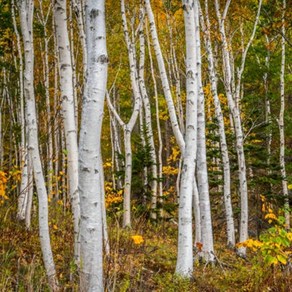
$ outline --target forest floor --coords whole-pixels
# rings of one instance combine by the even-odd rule
[[[195,263],[194,270],[194,277],[192,281],[187,281],[174,276],[176,261],[177,229],[175,222],[161,222],[157,225],[149,223],[145,216],[140,216],[133,220],[133,228],[124,231],[119,225],[121,213],[117,212],[109,218],[109,230],[111,251],[109,256],[104,257],[104,275],[106,291],[181,291],[292,291],[292,274],[279,266],[275,268],[266,268],[258,262],[254,254],[248,254],[247,260],[237,257],[234,251],[226,248],[223,230],[215,230],[215,246],[218,263],[212,266],[201,263]],[[33,213],[33,223],[30,231],[26,231],[21,223],[17,222],[15,218],[16,210],[11,206],[0,206],[1,237],[0,250],[0,291],[49,291],[43,266],[38,235],[37,218],[37,209]],[[55,218],[50,221],[51,238],[53,250],[61,291],[78,291],[78,273],[73,260],[73,243],[71,217],[68,211],[64,210],[62,204],[51,204],[50,213],[50,218]]]

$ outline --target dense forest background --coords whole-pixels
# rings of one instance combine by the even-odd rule
[[[190,191],[193,198],[193,233],[194,270],[191,277],[181,274],[177,264],[176,272],[178,238],[181,226],[179,214],[185,158],[173,122],[167,93],[171,98],[179,130],[187,145],[188,97],[187,83],[188,79],[186,42],[189,32],[185,30],[184,1],[172,0],[140,1],[136,0],[118,1],[106,0],[105,5],[106,40],[108,61],[107,88],[103,116],[100,148],[103,174],[99,187],[107,216],[100,215],[103,227],[102,280],[105,291],[247,291],[291,291],[291,258],[292,234],[290,230],[292,175],[292,2],[274,0],[250,1],[193,1],[199,5],[195,21],[201,26],[196,40],[200,42],[196,49],[202,88],[198,97],[197,144],[193,151],[197,153],[195,181],[199,186]],[[76,249],[76,209],[73,188],[74,173],[70,169],[79,150],[68,144],[70,131],[67,122],[69,109],[63,102],[72,98],[72,120],[76,128],[76,144],[80,143],[87,88],[91,60],[85,52],[90,43],[85,27],[87,14],[83,1],[0,1],[0,217],[1,222],[0,265],[0,291],[43,291],[60,289],[66,291],[83,290],[78,280],[82,269]],[[47,195],[45,201],[41,201],[35,179],[33,158],[29,158],[29,116],[27,93],[27,48],[21,16],[24,3],[32,4],[32,38],[34,60],[33,77],[38,146]],[[57,287],[53,285],[43,261],[44,254],[40,242],[41,215],[37,212],[47,204],[49,210],[48,227],[56,271]],[[62,53],[67,51],[72,75],[63,71],[67,64]],[[204,163],[200,149],[206,149],[206,172],[201,173]],[[226,185],[226,157],[228,157],[230,188]],[[210,223],[204,221],[208,211],[206,199],[210,205]],[[64,6],[66,11],[66,29],[61,21]],[[154,33],[156,29],[161,56],[160,60]],[[62,47],[63,34],[64,30],[69,42]],[[66,92],[68,82],[72,88],[72,97]],[[198,205],[193,193],[198,190]],[[166,75],[161,70],[163,61]],[[232,211],[228,217],[227,205]],[[242,210],[247,206],[248,216]],[[169,93],[164,82],[167,78]],[[223,131],[226,144],[222,143]],[[240,153],[240,142],[244,151]],[[202,217],[198,219],[198,209]],[[153,13],[152,21],[149,6]],[[246,206],[244,199],[246,189]]]

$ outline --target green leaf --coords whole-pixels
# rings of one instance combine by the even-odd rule
[[[274,264],[274,265],[278,264],[278,260],[277,258],[270,255],[267,255],[265,259],[265,261],[269,266],[270,264],[270,266]]]
[[[286,257],[283,255],[277,255],[277,258],[279,262],[285,265],[287,264],[287,257]]]

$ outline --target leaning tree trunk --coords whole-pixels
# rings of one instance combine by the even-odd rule
[[[62,110],[64,125],[65,139],[67,151],[67,163],[69,187],[69,192],[72,205],[74,225],[74,255],[77,265],[79,265],[80,259],[80,234],[79,230],[80,212],[80,202],[78,188],[78,157],[77,134],[77,128],[75,122],[75,109],[74,100],[73,77],[73,73],[71,59],[70,45],[67,26],[66,0],[55,0],[54,14],[56,27],[56,36],[59,55],[60,88],[61,92]]]
[[[34,176],[39,202],[39,229],[42,253],[46,271],[51,289],[55,291],[58,290],[58,285],[53,257],[51,248],[48,221],[48,206],[47,191],[45,185],[39,150],[37,122],[34,89],[34,59],[33,36],[33,29],[32,25],[34,5],[32,0],[28,1],[19,1],[21,26],[24,48],[24,59],[25,63],[24,80],[24,93],[26,104],[25,108],[28,131],[28,143],[29,155],[31,156]]]
[[[184,138],[180,130],[179,122],[178,122],[176,114],[176,110],[174,105],[170,87],[169,83],[161,50],[156,27],[153,12],[150,4],[150,0],[145,0],[145,6],[147,13],[148,18],[150,27],[150,32],[155,53],[158,65],[161,80],[164,94],[168,109],[171,124],[174,135],[182,153],[182,155],[185,147],[185,143]]]
[[[176,268],[176,274],[186,278],[191,278],[193,270],[193,250],[192,227],[192,211],[193,189],[194,175],[195,175],[197,139],[197,108],[198,92],[197,63],[195,26],[194,9],[194,0],[191,1],[183,0],[184,13],[186,48],[186,111],[185,144],[185,149],[183,152],[183,163],[181,177],[181,182],[179,204],[179,220],[178,243],[178,252]]]
[[[101,129],[103,116],[104,100],[106,90],[108,61],[106,45],[105,14],[105,1],[101,1],[85,0],[86,15],[87,63],[86,90],[84,93],[79,147],[79,184],[81,215],[80,224],[81,253],[80,259],[81,265],[80,286],[82,291],[103,291],[103,258],[102,254],[103,246],[102,233],[103,235],[102,212],[102,190],[100,189],[102,176],[101,177],[100,160]]]

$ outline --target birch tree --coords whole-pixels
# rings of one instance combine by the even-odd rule
[[[193,251],[192,228],[192,205],[193,185],[196,163],[197,141],[197,113],[198,91],[198,79],[197,54],[194,10],[194,0],[192,1],[183,0],[186,46],[186,119],[185,136],[185,149],[183,153],[183,161],[181,177],[181,183],[179,205],[179,223],[178,246],[178,252],[176,268],[176,273],[181,276],[191,278],[193,270]]]
[[[205,99],[202,82],[201,61],[201,56],[200,33],[198,1],[194,1],[193,12],[195,23],[195,32],[194,30],[196,46],[195,50],[196,56],[196,60],[195,58],[197,69],[196,73],[197,75],[197,92],[198,90],[197,104],[197,165],[196,165],[199,196],[200,206],[202,241],[203,247],[203,257],[206,262],[212,262],[215,260],[214,255],[213,236],[211,216],[211,210],[209,194],[208,171],[207,167],[206,146],[205,123]]]
[[[26,104],[25,107],[25,113],[28,131],[28,147],[29,155],[31,156],[34,176],[38,196],[39,208],[39,230],[41,246],[45,268],[50,287],[54,291],[58,290],[58,285],[53,257],[51,248],[48,221],[48,206],[47,191],[45,185],[39,150],[38,135],[34,87],[34,57],[33,34],[33,20],[34,4],[32,0],[27,1],[23,0],[18,2],[20,15],[21,29],[23,39],[24,51],[24,95]]]
[[[72,206],[74,222],[74,243],[75,241],[74,254],[76,263],[79,264],[80,249],[79,229],[80,213],[80,202],[78,190],[78,157],[77,134],[77,128],[75,122],[75,107],[74,100],[73,77],[73,73],[71,59],[71,54],[70,45],[67,27],[67,23],[66,0],[56,0],[54,4],[54,11],[55,9],[54,17],[55,21],[56,37],[59,55],[59,62],[60,82],[62,109],[62,113],[64,125],[65,137],[67,152],[69,191]]]
[[[26,212],[28,205],[29,187],[28,189],[29,182],[28,184],[29,179],[28,168],[28,157],[26,139],[26,131],[25,114],[24,103],[23,72],[24,69],[23,64],[23,57],[22,52],[20,35],[18,31],[16,20],[15,11],[15,3],[13,0],[11,10],[14,30],[16,37],[16,41],[19,60],[19,78],[20,100],[20,113],[21,131],[20,160],[21,166],[22,172],[21,170],[22,175],[21,180],[20,193],[18,199],[18,205],[17,218],[24,221]]]
[[[134,99],[134,104],[132,114],[128,122],[126,123],[123,121],[113,106],[108,95],[107,98],[107,102],[111,111],[120,125],[123,129],[124,137],[125,165],[124,193],[123,208],[123,227],[131,227],[131,197],[132,175],[132,157],[131,138],[132,132],[137,120],[140,110],[141,98],[138,80],[137,64],[134,44],[131,40],[129,36],[126,14],[125,5],[124,0],[121,0],[121,8],[123,28],[129,59],[130,73],[131,85],[133,93]]]
[[[218,95],[217,86],[217,75],[214,57],[211,40],[211,32],[208,8],[208,1],[206,0],[205,3],[204,17],[201,9],[200,17],[201,19],[201,24],[204,35],[204,39],[208,62],[208,69],[209,77],[213,99],[214,99],[215,113],[218,124],[219,131],[220,145],[222,158],[224,178],[224,187],[223,187],[225,211],[226,212],[227,234],[227,244],[231,247],[235,247],[235,233],[233,213],[231,198],[231,186],[230,169],[230,165],[227,142],[225,132],[224,117],[222,112],[221,105]]]
[[[159,70],[161,80],[165,99],[167,103],[168,110],[173,132],[175,136],[177,142],[182,153],[183,153],[185,146],[184,138],[181,132],[178,120],[176,114],[176,110],[174,105],[170,87],[164,62],[159,41],[156,27],[153,12],[151,7],[150,0],[145,0],[145,6],[149,22],[150,29],[150,33],[152,38],[152,42]]]
[[[285,214],[285,224],[287,229],[290,229],[290,215],[289,208],[288,187],[286,170],[285,159],[285,129],[284,124],[285,102],[285,68],[286,54],[285,23],[286,1],[287,0],[283,0],[282,5],[282,16],[281,39],[281,58],[280,81],[280,110],[278,122],[280,135],[280,162],[282,182],[282,186],[284,198],[285,204],[284,202]]]
[[[150,146],[151,166],[151,210],[152,208],[151,217],[152,219],[156,219],[157,215],[155,210],[157,206],[157,158],[155,149],[154,138],[153,134],[151,112],[150,101],[146,89],[144,77],[145,55],[145,40],[143,28],[144,28],[144,9],[141,9],[140,13],[142,18],[140,27],[139,36],[140,51],[139,72],[139,85],[141,93],[145,114],[146,132],[146,140]]]
[[[106,91],[108,61],[106,43],[105,14],[105,1],[100,1],[89,0],[85,2],[87,53],[87,61],[86,89],[84,93],[79,148],[79,188],[81,213],[80,228],[81,250],[81,264],[80,286],[83,291],[103,291],[103,262],[102,251],[103,245],[102,236],[103,232],[102,217],[102,191],[100,188],[102,184],[100,143],[104,103],[104,99]]]
[[[236,148],[238,164],[240,200],[240,207],[241,211],[240,222],[240,232],[239,241],[244,243],[248,238],[248,222],[249,218],[248,213],[248,195],[247,182],[246,165],[244,149],[244,135],[240,112],[239,102],[240,98],[241,81],[245,66],[245,62],[248,51],[254,38],[259,18],[262,0],[260,0],[256,17],[253,28],[253,30],[246,47],[243,51],[240,65],[237,71],[237,82],[235,82],[234,69],[235,68],[233,55],[228,42],[225,29],[225,23],[231,0],[227,0],[223,13],[221,14],[218,0],[215,0],[215,8],[218,21],[219,29],[222,41],[223,73],[224,85],[229,107],[234,125],[236,140]],[[238,250],[238,255],[245,257],[246,253],[246,248],[241,246]]]

